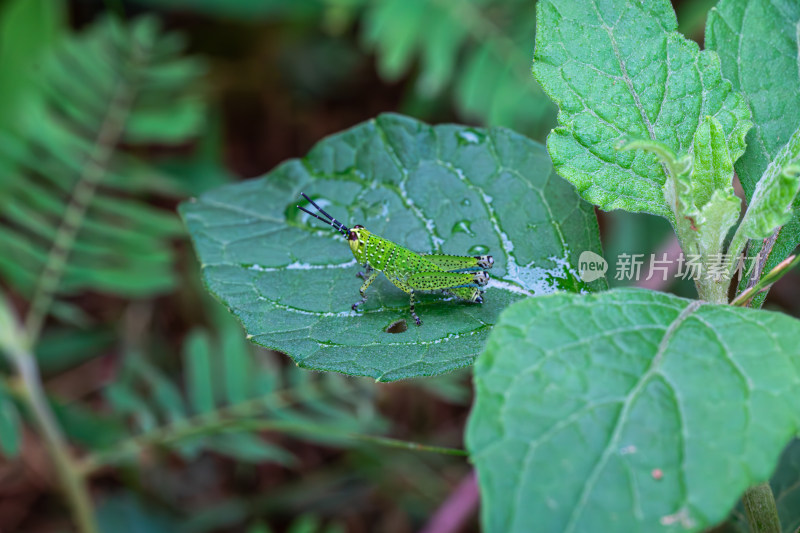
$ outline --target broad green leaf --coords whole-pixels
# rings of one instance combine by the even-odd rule
[[[798,46],[800,42],[797,25],[800,15],[800,4],[790,1],[775,2],[770,0],[722,0],[709,12],[705,34],[706,47],[719,53],[723,75],[746,97],[752,113],[753,127],[746,137],[747,151],[736,164],[736,170],[748,200],[752,197],[756,186],[770,163],[783,148],[800,124],[800,72],[797,61]]]
[[[601,279],[586,287],[577,278],[577,260],[583,250],[600,251],[594,214],[554,172],[542,146],[505,129],[484,130],[450,125],[432,127],[398,115],[385,115],[320,142],[305,159],[288,161],[263,178],[222,187],[180,207],[196,247],[208,288],[224,302],[245,326],[249,338],[258,344],[288,353],[300,366],[390,380],[441,373],[471,364],[502,308],[530,294],[543,294],[559,288],[578,290],[605,287]],[[360,223],[372,231],[414,251],[470,255],[492,253],[496,261],[483,305],[444,300],[440,295],[421,296],[416,309],[424,323],[419,328],[410,320],[408,296],[381,277],[370,287],[362,315],[351,311],[361,282],[355,275],[359,269],[345,240],[331,228],[297,210],[301,190],[321,203],[322,207],[350,227]],[[404,332],[388,334],[385,330],[400,320],[409,324]]]
[[[706,47],[716,51],[720,57],[723,74],[747,98],[754,124],[746,139],[748,147],[743,157],[736,162],[736,170],[748,201],[752,198],[757,184],[771,163],[784,148],[800,124],[800,74],[797,57],[800,40],[797,23],[800,18],[800,4],[789,1],[775,2],[768,0],[722,0],[709,14],[706,27]],[[768,272],[793,252],[800,240],[800,205],[795,202],[791,219],[780,231],[763,269],[764,273]],[[760,251],[760,243],[753,243],[748,253],[751,257]],[[755,297],[752,306],[761,306],[767,292]]]
[[[468,425],[466,444],[477,468],[482,497],[482,520],[485,531],[534,533],[540,531],[660,531],[672,528],[698,532],[724,519],[746,487],[769,478],[782,451],[800,424],[800,357],[796,354],[800,336],[800,321],[772,312],[712,305],[655,292],[628,288],[590,295],[557,294],[523,300],[503,313],[473,371],[477,397]]]
[[[547,146],[557,171],[576,186],[582,197],[604,209],[621,209],[662,215],[675,224],[673,210],[661,192],[667,178],[666,170],[652,153],[616,151],[620,139],[629,138],[660,142],[681,158],[689,152],[695,131],[706,116],[714,116],[724,128],[731,159],[736,160],[744,150],[744,135],[750,126],[748,109],[744,100],[721,75],[718,56],[712,52],[700,51],[697,45],[676,32],[676,19],[670,3],[665,0],[638,2],[631,0],[611,0],[601,5],[570,0],[546,0],[538,2],[536,45],[533,70],[535,76],[559,107],[559,126],[549,134]]]

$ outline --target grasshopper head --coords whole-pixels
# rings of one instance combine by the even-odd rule
[[[360,265],[366,263],[366,243],[369,236],[370,232],[360,225],[356,225],[349,231],[348,238],[349,244],[354,256]]]

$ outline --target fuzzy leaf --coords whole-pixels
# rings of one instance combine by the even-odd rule
[[[721,0],[709,14],[706,27],[706,47],[719,53],[724,76],[747,98],[753,117],[754,126],[747,136],[747,152],[736,163],[736,170],[748,201],[752,198],[757,184],[767,170],[768,166],[786,146],[800,123],[800,73],[797,56],[800,45],[800,34],[797,23],[800,18],[800,4],[793,2],[775,2],[768,0]],[[779,232],[762,272],[768,272],[791,254],[800,242],[800,205],[795,201],[791,218]],[[761,242],[752,242],[747,252],[751,257],[760,252]],[[752,306],[759,307],[766,296],[766,292],[754,297]],[[742,281],[743,288],[749,280],[746,276]]]
[[[679,213],[684,217],[678,221],[679,233],[684,239],[684,245],[689,253],[700,253],[705,264],[709,264],[713,256],[722,253],[724,244],[730,229],[738,220],[741,207],[739,198],[735,194],[732,184],[733,174],[733,166],[722,126],[714,117],[706,117],[695,132],[692,147],[690,151],[692,165],[687,177],[678,176],[680,209]]]
[[[692,169],[690,175],[691,192],[693,206],[699,209],[706,205],[710,200],[715,191],[724,191],[734,195],[732,183],[733,177],[733,164],[728,148],[723,127],[714,117],[705,117],[695,132],[690,153],[692,157]]]
[[[672,208],[664,198],[661,190],[667,179],[664,168],[653,154],[637,152],[620,152],[614,148],[621,138],[645,139],[662,143],[679,156],[687,154],[698,126],[708,114],[714,117],[723,125],[731,157],[734,161],[744,151],[744,136],[750,125],[746,103],[721,76],[718,56],[712,52],[700,51],[697,45],[676,32],[676,19],[670,3],[665,0],[638,2],[630,0],[612,0],[601,5],[570,0],[545,0],[538,3],[536,44],[533,73],[560,109],[559,126],[549,135],[547,145],[557,171],[575,185],[584,198],[604,209],[617,209],[661,215],[675,223]]]
[[[777,154],[756,186],[744,217],[734,236],[730,247],[732,252],[738,255],[747,239],[762,239],[768,237],[775,229],[788,223],[792,218],[792,206],[796,199],[800,183],[800,127]],[[775,259],[770,255],[770,261]]]
[[[651,291],[627,289],[592,295],[557,294],[523,300],[503,313],[475,367],[476,401],[468,425],[467,446],[477,467],[482,496],[482,520],[485,531],[521,532],[590,530],[636,532],[669,530],[701,531],[722,520],[746,488],[769,478],[783,450],[800,425],[800,359],[796,348],[800,340],[800,321],[779,313],[707,304]]]
[[[581,290],[576,271],[578,257],[583,250],[600,251],[594,214],[554,172],[542,146],[505,129],[484,130],[448,125],[432,127],[398,115],[385,115],[320,142],[305,159],[286,162],[264,178],[219,188],[180,208],[195,244],[209,290],[220,298],[242,322],[253,342],[288,353],[300,366],[390,380],[436,374],[472,364],[500,310],[528,294],[542,294],[559,288]],[[442,300],[440,295],[422,295],[416,309],[425,324],[417,328],[410,319],[408,297],[381,276],[370,288],[362,316],[349,309],[358,298],[357,266],[345,240],[330,228],[296,209],[301,191],[325,203],[321,206],[348,226],[359,224],[414,251],[473,255],[488,253],[494,254],[493,280],[481,305]],[[388,333],[384,330],[401,319],[410,325],[402,333]],[[601,279],[588,288],[605,287]]]

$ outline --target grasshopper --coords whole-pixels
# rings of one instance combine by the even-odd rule
[[[381,271],[396,286],[410,295],[410,312],[417,326],[422,323],[415,311],[415,292],[441,290],[460,299],[475,303],[483,303],[481,287],[488,283],[489,275],[485,270],[491,268],[494,261],[491,255],[473,256],[460,256],[433,254],[429,255],[416,253],[370,232],[361,225],[355,225],[352,229],[348,228],[321,208],[301,191],[301,194],[324,218],[298,205],[299,209],[331,226],[345,237],[357,262],[365,267],[365,271],[356,275],[364,280],[359,290],[361,299],[352,305],[352,309],[356,311],[367,300],[366,291]]]

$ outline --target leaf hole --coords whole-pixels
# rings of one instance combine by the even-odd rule
[[[405,319],[401,319],[396,321],[392,323],[384,329],[385,332],[393,334],[400,333],[407,331],[408,327],[407,323]]]

